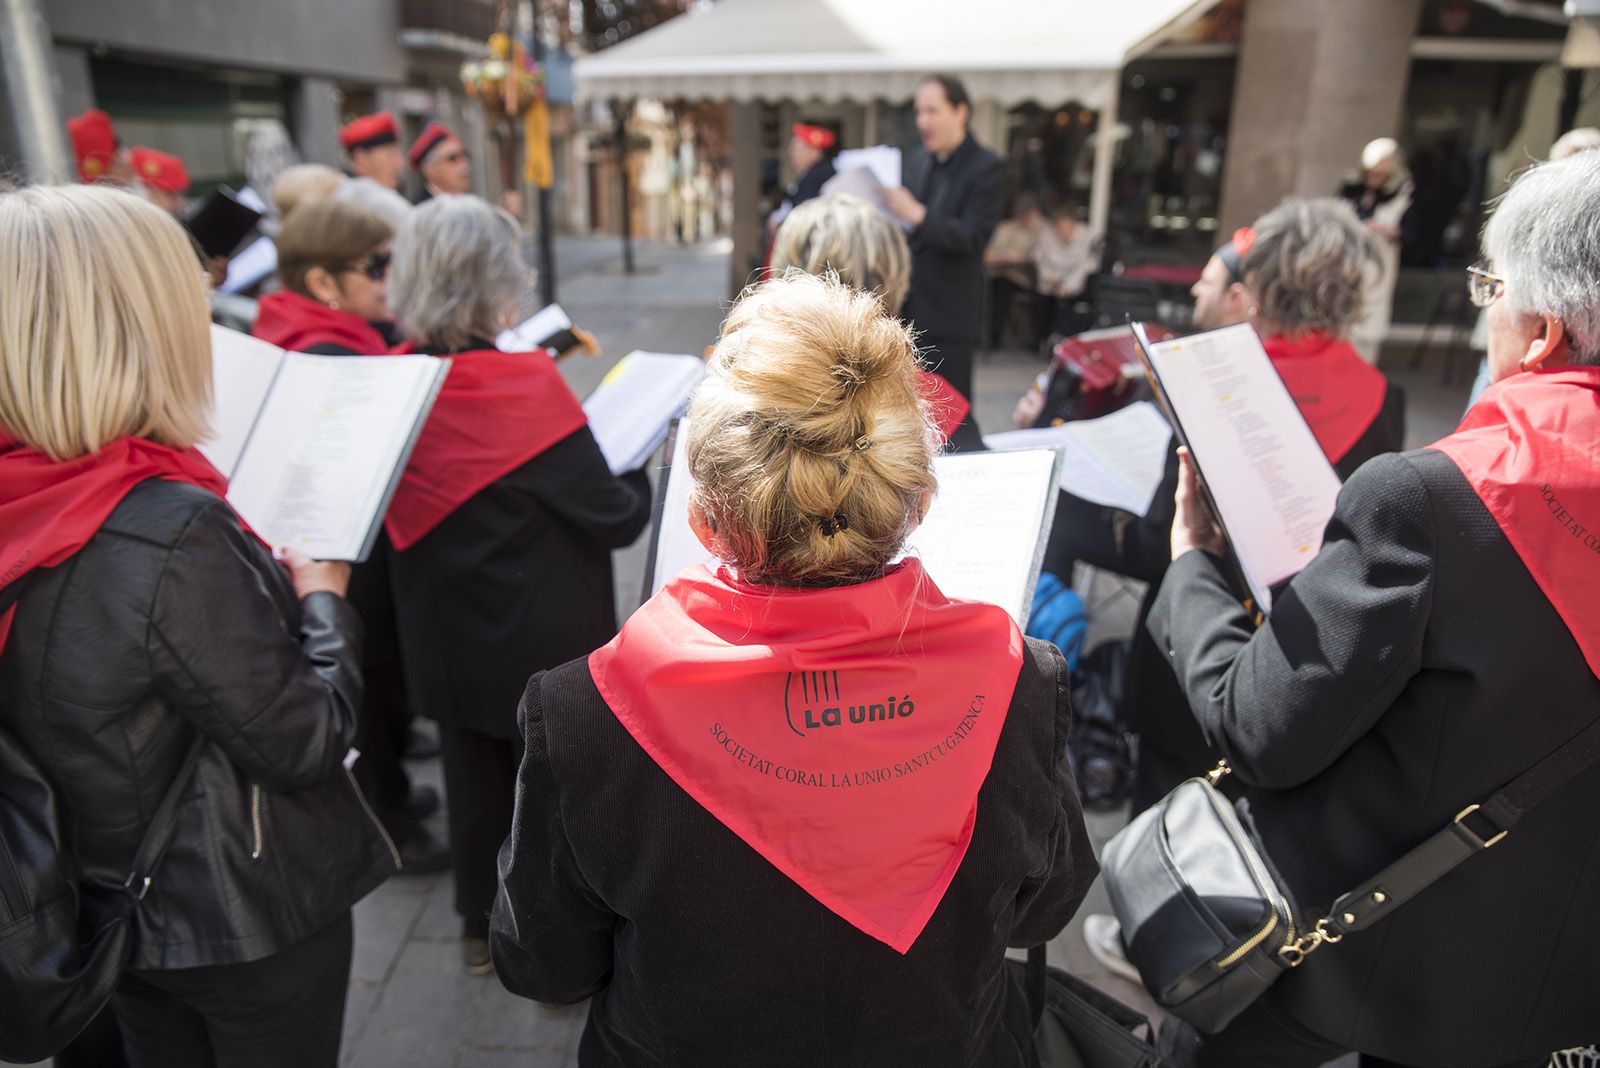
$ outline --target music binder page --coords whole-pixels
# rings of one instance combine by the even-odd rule
[[[318,356],[289,352],[223,328],[213,328],[213,362],[217,380],[214,420],[217,435],[201,449],[229,478],[228,502],[269,544],[293,546],[319,559],[360,560],[368,553],[394,488],[447,371],[449,361],[427,356],[364,357]]]
[[[1332,514],[1341,483],[1250,325],[1241,324],[1209,332],[1153,344],[1148,349],[1151,363],[1199,467],[1256,602],[1264,610],[1271,610],[1271,588],[1302,570],[1320,550],[1324,529]]]
[[[613,473],[620,474],[641,467],[664,441],[672,420],[680,414],[704,374],[705,362],[700,356],[634,351],[618,362],[583,403],[593,436]]]

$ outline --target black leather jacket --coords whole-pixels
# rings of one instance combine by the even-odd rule
[[[83,909],[90,919],[113,903],[148,822],[198,730],[209,741],[182,802],[173,843],[135,917],[134,968],[166,969],[251,961],[287,948],[329,924],[396,869],[395,855],[342,763],[353,736],[360,695],[358,617],[342,598],[325,592],[298,601],[286,573],[216,496],[190,484],[151,479],[134,488],[90,541],[65,563],[28,576],[0,663],[0,715],[53,779],[85,895]]]

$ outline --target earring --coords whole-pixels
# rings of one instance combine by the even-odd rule
[[[1259,306],[1252,306],[1248,309],[1247,316],[1250,318],[1256,318],[1259,314]]]
[[[327,302],[327,306],[332,310],[340,310],[340,305],[336,300],[332,300]]]
[[[1525,372],[1529,369],[1527,356],[1523,356],[1519,361],[1519,370]]]

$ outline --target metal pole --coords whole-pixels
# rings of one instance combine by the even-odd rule
[[[627,117],[632,105],[632,100],[616,101],[615,122],[615,137],[617,148],[618,170],[621,195],[621,231],[623,252],[624,272],[628,274],[636,273],[632,236],[630,194],[627,167]]]
[[[51,38],[48,29],[33,0],[0,0],[0,63],[5,69],[6,106],[16,137],[22,169],[30,180],[40,183],[71,181],[75,174],[62,120],[56,108],[56,79],[51,58]]]
[[[539,257],[540,261],[539,276],[542,304],[549,305],[556,302],[556,273],[552,229],[551,188],[539,187],[537,196]],[[543,66],[545,55],[541,27],[541,10],[540,0],[533,0],[532,7],[533,16],[530,37],[533,60]],[[547,123],[547,139],[551,139]],[[525,146],[525,151],[531,151],[531,146]],[[553,167],[553,144],[551,146]]]

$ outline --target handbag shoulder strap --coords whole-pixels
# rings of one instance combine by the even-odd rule
[[[1323,941],[1336,942],[1346,933],[1368,927],[1404,904],[1464,861],[1501,841],[1524,815],[1579,774],[1600,762],[1600,719],[1595,721],[1488,799],[1465,807],[1450,823],[1365,882],[1337,899],[1310,935],[1310,947],[1301,947],[1302,954]]]
[[[149,889],[156,872],[176,830],[178,810],[182,795],[193,778],[206,741],[205,736],[197,730],[195,736],[173,781],[160,802],[135,854],[132,868],[124,884],[135,900],[142,900]]]

